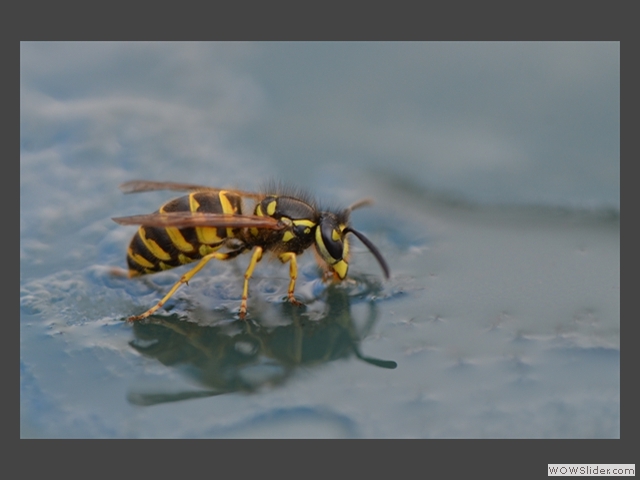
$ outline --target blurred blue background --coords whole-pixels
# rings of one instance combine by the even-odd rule
[[[620,319],[619,302],[620,150],[620,51],[618,42],[168,43],[21,43],[20,299],[21,437],[490,438],[620,438]],[[363,197],[374,197],[375,205],[353,213],[353,224],[378,246],[391,266],[392,278],[384,282],[374,258],[354,239],[350,282],[340,286],[322,285],[311,254],[303,257],[297,293],[307,306],[295,310],[283,303],[289,270],[275,262],[261,264],[251,285],[249,324],[235,318],[246,259],[209,266],[175,296],[153,324],[132,326],[122,320],[151,306],[184,271],[180,269],[133,281],[111,275],[111,267],[124,267],[124,253],[135,228],[116,225],[110,217],[151,212],[175,194],[160,192],[123,196],[117,188],[121,182],[137,179],[180,181],[253,190],[272,178],[303,187],[327,205],[347,205]],[[379,361],[397,361],[397,369],[381,368]]]

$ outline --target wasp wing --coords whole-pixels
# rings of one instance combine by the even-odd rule
[[[156,213],[112,218],[112,220],[121,225],[137,225],[153,227],[211,227],[234,228],[261,228],[275,230],[279,230],[286,227],[283,223],[271,217],[248,215],[236,215],[194,212],[168,212],[164,213]]]
[[[205,192],[216,193],[225,190],[244,196],[254,198],[258,198],[260,195],[256,193],[240,191],[235,189],[229,189],[217,188],[187,183],[171,182],[162,182],[142,180],[133,180],[121,184],[119,188],[125,194],[164,190],[179,191]]]

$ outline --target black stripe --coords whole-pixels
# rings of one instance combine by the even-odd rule
[[[127,264],[131,270],[143,274],[161,271],[160,262],[168,266],[175,267],[183,265],[178,258],[180,254],[195,261],[202,258],[198,248],[203,244],[198,240],[195,227],[178,228],[185,240],[194,247],[194,251],[190,253],[180,251],[172,241],[165,228],[144,226],[139,228],[144,232],[146,239],[154,242],[171,258],[167,260],[162,260],[158,258],[150,251],[142,240],[139,232],[135,234],[130,243],[130,248],[132,253],[141,257],[153,265],[152,267],[144,267],[135,262],[131,257],[127,255]],[[224,213],[218,193],[199,192],[192,195],[200,206],[195,211],[209,213]],[[172,200],[163,205],[157,212],[176,212],[191,211],[190,195],[186,195]],[[238,194],[226,193],[227,198],[238,214],[242,214],[242,199]],[[220,238],[227,238],[227,228],[219,227],[216,232]],[[212,248],[220,247],[223,242],[208,246]]]
[[[201,258],[198,251],[200,244],[194,227],[185,227],[178,229],[186,241],[194,248],[194,252],[190,253],[180,252],[190,258],[197,259]],[[161,210],[165,212],[174,212],[191,211],[190,204],[190,199],[188,195],[171,200],[161,207]],[[209,196],[214,196],[211,194],[206,194]]]
[[[200,204],[196,211],[206,213],[224,213],[218,194],[213,194],[201,192],[194,194],[194,199]]]
[[[197,212],[210,213],[224,213],[224,211],[218,193],[213,194],[205,192],[201,192],[193,194],[194,198],[199,204],[199,206],[196,210]],[[218,227],[215,232],[219,238],[227,238],[227,233],[226,228]]]
[[[147,268],[140,265],[136,262],[135,262],[128,254],[126,258],[129,269],[130,270],[135,271],[141,274],[145,274],[149,272]]]
[[[241,196],[231,193],[228,192],[226,195],[230,203],[235,210],[237,214],[243,214],[242,204],[242,200]]]
[[[143,258],[153,264],[153,267],[145,267],[140,265],[127,255],[127,262],[130,269],[143,273],[147,273],[147,269],[159,270],[157,264],[158,260],[156,258],[147,248],[140,236],[139,232],[137,232],[132,239],[130,243],[130,250],[135,254]]]
[[[161,210],[167,212],[190,211],[190,205],[189,196],[183,196],[172,200],[164,204],[159,211]]]
[[[169,260],[164,260],[158,259],[158,261],[163,261],[166,265],[175,266],[183,265],[178,258],[178,256],[181,252],[174,244],[165,229],[160,227],[144,227],[147,240],[152,240],[164,251],[171,257]]]

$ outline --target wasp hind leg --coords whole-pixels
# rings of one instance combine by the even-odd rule
[[[142,314],[135,316],[128,317],[128,322],[138,321],[148,317],[153,314],[167,302],[175,293],[181,285],[187,283],[212,259],[227,260],[236,256],[237,256],[237,252],[233,252],[223,253],[213,252],[203,257],[196,266],[182,276],[180,279],[162,299],[154,306]]]
[[[280,260],[284,263],[289,262],[290,266],[290,280],[288,290],[288,301],[293,304],[297,306],[303,305],[301,302],[295,299],[294,294],[295,287],[297,276],[298,269],[297,268],[297,257],[295,253],[290,252],[286,252],[279,256]]]

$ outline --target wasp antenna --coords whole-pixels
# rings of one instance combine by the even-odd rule
[[[373,199],[369,198],[365,198],[358,201],[351,205],[347,208],[348,211],[352,211],[359,208],[373,204]]]
[[[343,231],[352,233],[367,247],[374,256],[380,265],[387,280],[390,276],[389,268],[385,260],[380,252],[370,240],[363,234],[357,231],[350,227],[346,227]]]
[[[354,344],[353,348],[355,353],[358,358],[372,365],[387,369],[393,369],[397,368],[397,362],[390,360],[384,360],[365,356],[361,354]]]

